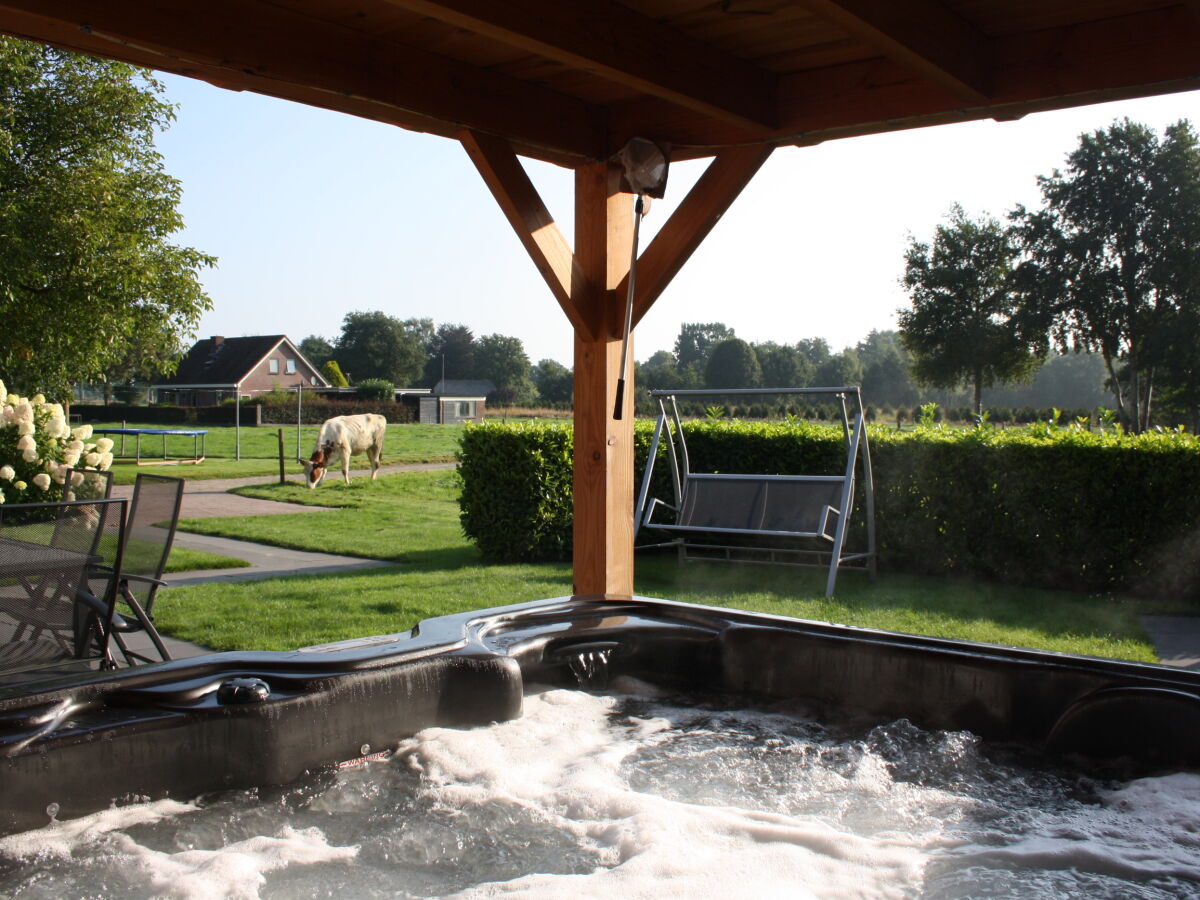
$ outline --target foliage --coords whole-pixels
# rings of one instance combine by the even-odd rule
[[[715,345],[712,349],[705,367],[705,386],[711,388],[758,388],[762,382],[762,369],[754,349],[749,343],[737,338],[730,338]]]
[[[0,36],[0,235],[0,318],[4,323],[4,339],[0,343],[0,378],[40,387],[63,400],[72,380],[120,381],[149,369],[173,370],[182,336],[191,331],[211,303],[199,284],[198,271],[215,263],[213,258],[169,241],[184,225],[177,208],[181,197],[180,183],[166,174],[154,145],[155,132],[173,121],[173,108],[160,97],[162,86],[141,69]],[[55,327],[47,327],[51,313],[60,317]]]
[[[802,356],[795,346],[777,344],[773,342],[754,344],[754,350],[761,369],[762,376],[761,380],[763,387],[780,388],[789,388],[809,386],[813,383],[814,368],[806,357]]]
[[[1186,120],[1168,127],[1161,141],[1151,128],[1126,120],[1081,137],[1079,147],[1068,157],[1066,170],[1039,179],[1045,209],[1032,211],[1020,207],[1012,214],[1028,259],[1021,269],[1021,282],[1029,308],[1062,348],[1073,347],[1097,351],[1105,358],[1119,411],[1138,431],[1148,428],[1157,367],[1184,362],[1185,373],[1198,355],[1196,322],[1200,296],[1200,144]]]
[[[458,457],[463,486],[460,502],[462,527],[487,559],[510,561],[542,561],[568,558],[571,544],[572,462],[573,430],[565,425],[484,423],[465,427]]]
[[[881,566],[894,571],[977,576],[1012,584],[1097,591],[1122,590],[1195,599],[1200,596],[1200,577],[1193,562],[1200,550],[1200,439],[1181,431],[1137,435],[1053,426],[1044,421],[1023,429],[925,427],[908,433],[873,425],[871,434]],[[464,522],[472,539],[488,543],[487,555],[505,559],[546,558],[555,551],[568,558],[571,534],[571,432],[564,428],[516,429],[493,425],[464,433],[461,470],[464,480]],[[722,420],[685,423],[692,471],[781,474],[833,474],[845,464],[841,428],[803,423],[751,424]],[[635,427],[635,457],[639,483],[652,431],[649,421]],[[664,462],[655,469],[654,496],[671,499]],[[1114,502],[1113,485],[1121,485],[1121,502]]]
[[[321,366],[322,373],[332,387],[343,388],[350,386],[337,361],[333,359],[327,359]]]
[[[309,335],[299,342],[298,348],[308,362],[318,369],[323,369],[328,362],[333,360],[335,349],[329,341],[322,337],[315,335]]]
[[[974,390],[973,409],[981,412],[982,389],[995,383],[1024,380],[1038,363],[1033,351],[1037,344],[1022,329],[1013,277],[1017,249],[1009,232],[994,218],[969,219],[959,205],[953,206],[946,224],[938,226],[932,245],[910,239],[902,283],[910,295],[912,307],[898,311],[901,339],[914,358],[913,373],[920,383],[947,389],[969,384]]]
[[[72,430],[68,425],[61,404],[48,402],[41,393],[29,398],[7,392],[4,383],[0,380],[0,503],[39,503],[63,499],[66,469],[106,471],[112,463],[112,441],[104,436],[91,443],[92,425],[83,425]],[[75,472],[72,483],[77,486],[85,481],[82,472]]]
[[[475,361],[474,357],[476,344],[473,332],[465,325],[445,324],[438,326],[429,348],[429,356],[425,364],[423,384],[431,388],[443,379],[471,379],[476,377]]]
[[[692,373],[694,378],[704,372],[712,349],[720,342],[736,337],[733,330],[722,323],[682,323],[674,348],[674,354],[679,373]]]
[[[569,406],[573,403],[574,372],[553,359],[542,359],[533,370],[533,379],[542,403]]]
[[[364,312],[349,312],[343,319],[342,331],[335,350],[343,370],[356,384],[368,379],[383,379],[394,384],[409,385],[416,383],[424,367],[425,355],[424,336],[427,324],[432,330],[432,324],[425,320],[412,319],[401,321],[380,311]]]
[[[475,369],[477,377],[491,381],[495,386],[494,400],[502,404],[523,404],[532,402],[537,394],[531,376],[531,366],[521,341],[517,338],[500,334],[490,334],[481,338],[475,349]]]
[[[357,395],[360,401],[372,401],[377,402],[394,400],[395,394],[395,387],[393,383],[384,379],[367,379],[359,382],[356,386]]]

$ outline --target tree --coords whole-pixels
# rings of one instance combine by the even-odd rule
[[[810,384],[815,368],[795,347],[769,342],[753,345],[762,373],[761,383],[764,387],[781,388],[805,387]]]
[[[832,354],[830,347],[826,339],[818,338],[803,339],[797,342],[796,348],[803,358],[807,360],[814,372],[822,365],[828,361]]]
[[[331,386],[337,388],[344,388],[349,386],[349,383],[336,360],[328,359],[321,367],[322,373]]]
[[[171,243],[172,236],[182,229],[180,183],[166,174],[154,144],[155,132],[173,121],[173,108],[160,97],[163,87],[146,72],[130,66],[0,36],[0,322],[0,379],[29,391],[40,389],[63,397],[71,381],[127,377],[139,368],[174,369],[181,343],[212,304],[200,285],[198,271],[215,263],[211,256]]]
[[[553,359],[542,359],[533,370],[533,379],[542,401],[546,403],[570,405],[573,401],[573,372],[565,366]]]
[[[841,352],[832,356],[818,368],[815,377],[819,386],[829,387],[861,385],[864,372],[862,364],[854,348],[846,348]]]
[[[969,386],[973,389],[973,409],[978,415],[982,409],[982,391],[985,386],[1024,379],[1037,367],[1039,336],[1028,337],[1024,329],[1018,294],[1014,288],[1013,273],[1018,252],[1011,233],[994,218],[969,219],[957,203],[951,210],[946,224],[938,225],[932,246],[910,238],[902,281],[912,301],[911,308],[898,310],[901,340],[914,359],[913,374],[921,384],[948,389]]]
[[[882,331],[872,330],[865,339],[858,344],[855,349],[862,366],[861,384],[865,402],[889,407],[910,406],[917,401],[917,391],[909,377],[908,371],[911,365],[911,357],[901,342],[898,332],[892,330]]]
[[[1165,364],[1180,372],[1179,358],[1200,352],[1192,341],[1181,345],[1199,298],[1200,266],[1200,147],[1188,121],[1170,125],[1161,141],[1153,130],[1127,119],[1081,137],[1079,147],[1068,157],[1066,169],[1039,179],[1045,209],[1030,211],[1020,206],[1012,215],[1028,258],[1020,273],[1029,309],[1060,347],[1099,351],[1107,367],[1119,411],[1137,431],[1149,426],[1157,370]]]
[[[426,363],[424,385],[432,387],[443,379],[469,379],[475,376],[475,365],[474,356],[476,344],[473,332],[464,325],[443,324],[438,327],[431,344],[429,357]]]
[[[496,333],[480,338],[475,351],[476,374],[478,378],[489,380],[496,386],[496,399],[503,403],[520,404],[532,402],[536,393],[531,376],[531,366],[520,339]]]
[[[329,341],[322,337],[315,335],[309,335],[299,342],[298,348],[307,360],[315,367],[320,369],[328,362],[334,358],[335,348]]]
[[[674,348],[678,368],[680,372],[690,376],[698,383],[705,370],[711,350],[720,342],[735,337],[734,331],[721,323],[683,323]]]
[[[344,372],[357,383],[367,379],[381,379],[397,385],[410,385],[415,383],[421,374],[426,356],[422,338],[423,330],[421,320],[400,321],[380,311],[348,313],[344,318],[336,352]]]
[[[753,347],[742,339],[731,338],[717,344],[711,349],[705,369],[705,386],[711,388],[752,388],[760,386],[762,381],[762,371]]]

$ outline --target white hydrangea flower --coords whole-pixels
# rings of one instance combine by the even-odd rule
[[[33,405],[41,405],[45,404],[46,400],[45,396],[41,393],[39,393],[34,395],[31,399]]]
[[[60,439],[69,434],[69,428],[66,423],[65,419],[60,416],[52,416],[45,426],[45,430],[48,435],[55,439]]]
[[[84,479],[83,473],[76,471],[71,473],[71,483],[73,487],[77,487],[83,483]]]
[[[31,421],[23,420],[18,422],[17,426],[18,434],[21,435],[32,435],[35,430],[35,424]]]
[[[27,399],[22,398],[19,403],[15,404],[14,408],[17,420],[21,422],[33,420],[33,407]]]
[[[0,407],[4,406],[7,401],[8,393],[5,385],[3,381],[4,380],[0,380]]]
[[[64,453],[63,462],[66,467],[74,467],[79,461],[81,455],[79,451],[73,450],[69,450]]]
[[[114,458],[111,452],[106,451],[101,454],[100,462],[97,467],[102,470],[107,470],[110,468]]]
[[[17,481],[13,482],[13,487],[19,491],[23,491],[27,488],[27,484],[22,479]]]
[[[96,449],[102,453],[106,453],[112,450],[114,443],[110,438],[102,437],[96,441]]]
[[[50,476],[43,472],[44,473],[39,473],[32,478],[33,485],[43,492],[49,489],[51,481]]]
[[[22,450],[22,457],[25,462],[32,463],[37,461],[38,457],[36,448]]]
[[[102,457],[99,453],[93,451],[88,453],[84,458],[85,464],[90,467],[98,467]]]
[[[73,428],[72,433],[73,437],[78,440],[85,441],[91,437],[93,432],[93,427],[89,424],[84,424]]]
[[[56,466],[52,476],[53,481],[57,484],[62,485],[66,482],[66,473],[69,467],[63,466]]]
[[[16,420],[14,407],[10,405],[5,405],[2,410],[3,424],[13,424]]]
[[[15,470],[9,465],[0,466],[0,479],[11,482],[15,477]]]
[[[2,504],[5,502],[5,498],[4,494],[1,490],[0,493],[0,504]]]
[[[68,443],[66,449],[70,452],[78,454],[82,453],[85,448],[83,441],[78,439],[75,439]]]
[[[32,436],[28,434],[23,434],[18,440],[16,446],[18,450],[23,451],[31,449],[36,449],[36,445]]]

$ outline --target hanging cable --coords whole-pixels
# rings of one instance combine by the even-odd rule
[[[621,361],[617,384],[613,416],[614,420],[622,420],[622,411],[628,361],[636,278],[640,224],[645,210],[643,195],[638,194],[634,206],[634,225],[628,281],[628,285],[622,342]]]

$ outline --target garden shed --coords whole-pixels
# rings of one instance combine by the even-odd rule
[[[436,134],[462,143],[573,327],[575,379],[574,578],[577,594],[631,594],[633,583],[633,391],[625,391],[622,417],[613,416],[622,354],[622,326],[633,239],[632,195],[623,192],[617,154],[634,136],[652,141],[672,160],[712,158],[707,170],[639,258],[632,321],[640,321],[774,149],[884,131],[975,119],[1014,119],[1036,111],[1200,87],[1200,4],[1193,0],[894,0],[518,0],[498,4],[480,0],[307,0],[181,0],[167,4],[144,0],[0,0],[0,31],[204,80],[231,90],[250,90]],[[568,244],[521,166],[520,155],[572,168],[575,177],[574,246]]]

